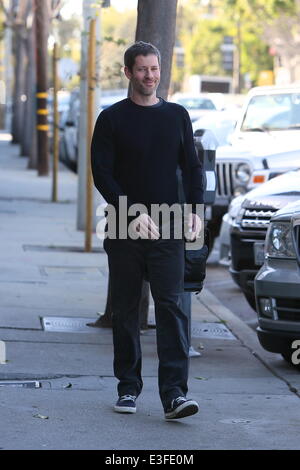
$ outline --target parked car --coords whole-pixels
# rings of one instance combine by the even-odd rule
[[[223,216],[228,210],[229,204],[234,197],[244,194],[279,174],[299,166],[300,158],[300,85],[291,85],[287,87],[274,86],[253,88],[248,94],[234,130],[229,138],[230,144],[218,147],[216,155],[216,170],[218,182],[218,186],[216,198],[209,227],[213,238],[219,235]]]
[[[230,228],[230,244],[231,260],[229,270],[234,281],[239,286],[252,308],[256,308],[254,288],[254,279],[257,273],[264,261],[264,251],[265,239],[270,220],[277,211],[290,203],[300,199],[300,170],[286,173],[271,180],[243,196],[240,196],[231,207],[229,212],[230,222],[228,225]]]
[[[58,121],[60,130],[64,128],[67,117],[67,112],[68,112],[71,95],[69,91],[65,90],[59,90],[57,94],[58,119]],[[54,149],[53,148],[53,128],[54,120],[53,97],[53,90],[50,90],[47,100],[48,116],[49,131],[48,135],[50,140],[50,150]]]
[[[64,125],[60,127],[60,158],[72,171],[76,172],[77,170],[78,147],[79,131],[80,105],[80,93],[79,88],[72,91],[69,102],[68,111],[67,109]]]
[[[63,128],[61,129],[60,150],[60,158],[67,166],[75,172],[77,172],[78,152],[79,127],[80,119],[80,90],[76,89],[71,94],[67,113]],[[99,105],[99,113],[104,109],[110,106],[116,102],[126,98],[127,94],[127,90],[112,90],[110,91],[103,91],[101,97]]]
[[[211,112],[224,109],[224,104],[223,95],[220,93],[201,93],[197,94],[181,93],[176,93],[170,97],[170,101],[177,103],[181,105],[186,108],[190,116],[192,123],[201,117],[207,115]]]
[[[222,220],[220,234],[220,244],[219,263],[225,265],[229,265],[230,261],[230,231],[237,212],[239,209],[237,203],[244,200],[246,194],[242,194],[232,199],[228,208],[228,212],[223,215]],[[269,159],[272,161],[273,169],[268,171],[268,178],[266,183],[258,184],[255,186],[258,188],[262,186],[278,176],[294,169],[300,168],[300,150],[296,150],[272,155],[271,155],[265,159],[265,166],[269,168]],[[216,196],[216,204],[218,208],[218,199]],[[217,208],[213,207],[215,213]]]
[[[289,362],[300,368],[300,355],[300,199],[287,205],[276,213],[271,219],[266,238],[264,263],[255,279],[255,291],[259,325],[257,329],[258,338],[263,348],[271,352],[280,353]]]

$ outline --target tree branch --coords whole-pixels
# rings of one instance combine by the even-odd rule
[[[19,4],[16,17],[15,19],[15,23],[16,25],[20,25],[24,24],[26,17],[28,4],[28,0],[19,0]]]
[[[51,17],[52,19],[57,17],[60,11],[64,4],[64,0],[51,0]]]
[[[4,3],[4,0],[0,0],[0,8],[4,13],[7,19],[9,19],[10,14],[9,9],[7,9]]]

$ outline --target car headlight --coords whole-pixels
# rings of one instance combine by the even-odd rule
[[[239,196],[235,198],[231,200],[231,202],[228,209],[228,212],[231,218],[235,219],[240,211],[242,204],[244,200],[243,196]]]
[[[251,176],[251,170],[250,166],[246,163],[240,163],[236,168],[236,179],[242,183],[245,184],[250,180]]]
[[[266,245],[265,252],[268,257],[283,258],[290,258],[295,259],[296,255],[293,244],[291,231],[289,223],[279,222],[275,222],[270,224],[267,235],[266,240]]]
[[[239,225],[241,224],[245,211],[245,209],[244,208],[240,208],[240,209],[235,219],[235,223]]]

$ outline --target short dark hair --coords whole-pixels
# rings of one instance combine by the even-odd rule
[[[159,67],[161,64],[161,55],[159,51],[153,44],[144,42],[142,41],[138,41],[131,46],[125,51],[124,58],[124,63],[127,68],[131,71],[132,71],[133,67],[134,66],[136,57],[140,55],[146,56],[152,54],[156,55],[158,59]]]

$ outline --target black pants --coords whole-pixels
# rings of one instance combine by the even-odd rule
[[[160,397],[165,410],[172,398],[187,395],[188,367],[189,362],[188,353],[188,316],[181,308],[181,296],[183,292],[184,254],[184,242],[180,240],[130,240],[115,240],[105,239],[104,246],[108,256],[111,283],[114,354],[114,374],[119,379],[118,392],[119,396],[126,394],[139,395],[143,386],[141,371],[142,362],[140,340],[139,315],[139,303],[141,295],[142,283],[146,271],[150,283],[151,291],[155,306],[157,349],[159,361],[158,380]]]

